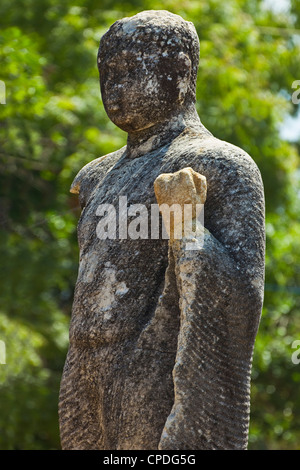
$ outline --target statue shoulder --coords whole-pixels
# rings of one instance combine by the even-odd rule
[[[95,159],[88,163],[82,168],[80,170],[75,177],[72,183],[70,188],[70,192],[74,194],[78,194],[80,193],[81,185],[83,180],[89,177],[89,174],[108,156],[106,155]]]
[[[218,184],[222,181],[222,186],[229,185],[237,186],[244,185],[246,189],[250,185],[256,185],[261,188],[263,184],[260,171],[254,159],[244,150],[237,146],[209,135],[207,138],[200,140],[193,145],[193,169],[201,173],[201,171],[207,172],[207,176],[212,180],[212,185],[214,181]]]
[[[234,176],[244,177],[248,177],[252,178],[261,176],[260,171],[257,165],[254,160],[246,151],[239,147],[233,144],[217,139],[215,139],[215,149],[217,160],[219,159],[221,165],[223,163],[226,167],[227,171],[232,171]]]
[[[106,174],[106,173],[111,166],[116,163],[116,162],[124,152],[125,147],[109,154],[100,157],[95,159],[88,163],[78,172],[73,181],[70,188],[70,192],[74,194],[79,194],[88,186],[94,186],[98,182],[102,175]]]

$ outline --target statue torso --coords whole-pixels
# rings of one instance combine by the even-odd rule
[[[241,269],[248,269],[251,280],[251,266],[260,262],[264,254],[257,252],[257,247],[243,247],[243,230],[238,226],[246,223],[247,217],[253,220],[258,217],[254,209],[243,202],[243,192],[249,196],[249,189],[254,185],[255,196],[257,201],[257,192],[262,192],[261,183],[257,178],[256,166],[249,156],[239,149],[206,134],[202,136],[192,136],[188,134],[180,136],[169,145],[131,160],[127,157],[125,148],[113,153],[102,159],[95,160],[79,173],[80,185],[80,198],[83,209],[78,225],[78,236],[80,251],[80,263],[74,301],[70,335],[71,342],[93,347],[97,347],[118,342],[135,341],[142,330],[152,317],[163,289],[165,274],[168,262],[168,239],[151,239],[151,204],[156,204],[153,186],[154,181],[160,173],[171,173],[188,166],[207,177],[208,187],[207,201],[205,205],[205,226],[222,243],[241,265]],[[126,197],[128,207],[137,204],[142,204],[147,208],[149,225],[148,239],[118,239],[118,212],[120,196]],[[102,217],[95,215],[100,204],[110,204],[115,207],[117,219],[117,238],[102,240],[97,237],[96,228]],[[139,214],[128,218],[128,226]],[[263,226],[259,231],[262,237]]]

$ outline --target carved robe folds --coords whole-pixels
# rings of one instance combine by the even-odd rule
[[[264,197],[260,174],[253,160],[243,150],[218,140],[204,128],[198,136],[184,132],[169,145],[134,159],[129,159],[124,148],[103,158],[94,160],[80,171],[73,184],[73,192],[78,192],[83,209],[78,228],[80,263],[70,330],[70,347],[61,385],[60,412],[62,446],[67,449],[244,449],[247,445],[251,362],[255,337],[259,323],[263,297],[264,269]],[[201,250],[186,250],[186,240],[100,240],[95,233],[99,218],[96,214],[99,204],[109,203],[118,206],[118,196],[126,195],[130,204],[144,204],[148,208],[156,202],[153,185],[157,177],[163,173],[173,173],[188,166],[206,178],[205,227]]]

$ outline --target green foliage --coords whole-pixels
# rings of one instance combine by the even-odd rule
[[[296,114],[298,107],[291,102],[292,82],[300,78],[300,41],[294,30],[300,27],[300,5],[298,0],[291,0],[292,14],[275,14],[263,8],[261,0],[196,1],[158,0],[99,1],[93,0],[17,0],[2,0],[0,6],[0,33],[1,79],[6,85],[6,105],[0,105],[0,225],[1,287],[0,340],[5,341],[7,352],[7,365],[0,365],[1,408],[0,419],[0,449],[59,449],[57,406],[59,384],[68,342],[68,328],[78,261],[76,226],[79,213],[77,203],[67,192],[74,176],[85,163],[124,145],[127,136],[110,123],[101,104],[96,58],[100,37],[114,20],[147,9],[167,9],[195,23],[201,42],[201,57],[197,89],[198,109],[202,121],[214,135],[243,148],[255,159],[262,173],[265,187],[267,218],[266,293],[262,320],[256,343],[253,366],[252,407],[249,448],[254,449],[296,449],[300,447],[300,405],[299,398],[300,366],[292,363],[292,341],[300,339],[299,294],[300,285],[299,156],[300,142],[292,144],[281,139],[279,129],[286,116]]]

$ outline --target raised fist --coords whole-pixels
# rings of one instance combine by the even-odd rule
[[[192,229],[203,206],[206,200],[207,188],[206,178],[189,167],[188,167],[173,173],[168,173],[159,175],[154,182],[154,189],[156,197],[164,222],[164,224],[170,238],[181,238],[182,235],[186,235],[187,227],[189,227],[188,222],[190,223],[190,229]],[[186,220],[188,217],[190,220]]]

